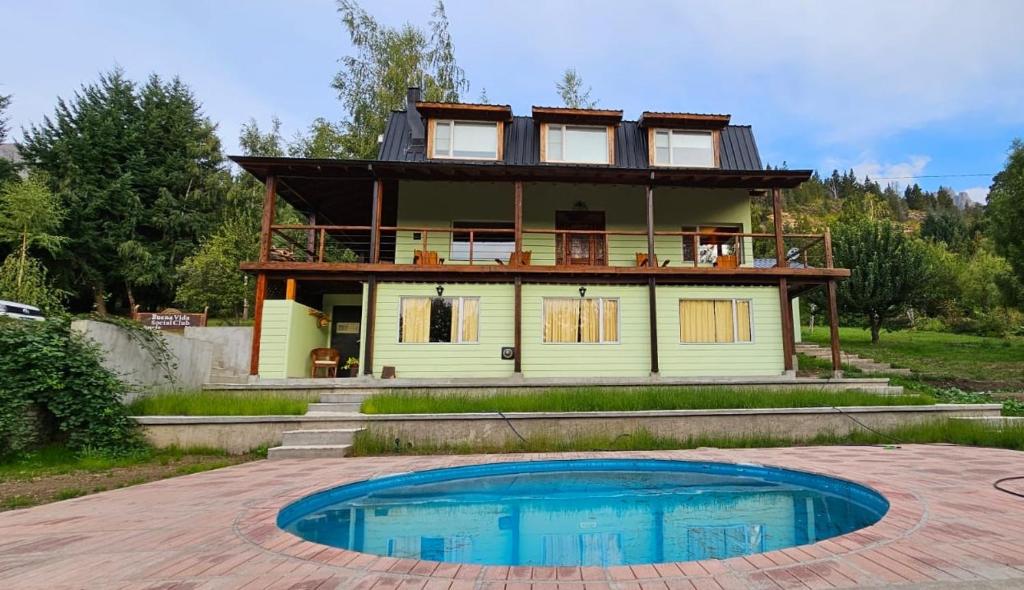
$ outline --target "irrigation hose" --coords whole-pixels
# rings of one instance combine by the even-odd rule
[[[501,411],[497,411],[497,413],[506,423],[509,427],[522,442],[526,443],[527,441],[521,434],[514,426],[507,416]]]
[[[899,449],[901,442],[886,434],[868,426],[851,415],[845,412],[838,407],[832,406],[833,409],[842,415],[848,418],[863,428],[893,443]]]
[[[1016,480],[1020,480],[1024,479],[1024,476],[1015,476],[1013,477],[1008,477],[1000,479],[993,483],[993,486],[996,490],[1019,497],[1024,498],[1024,494],[1013,491],[1000,486],[1000,484],[1004,482]]]

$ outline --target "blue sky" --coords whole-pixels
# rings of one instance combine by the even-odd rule
[[[556,0],[447,0],[458,59],[473,86],[466,98],[474,101],[485,87],[491,102],[511,104],[516,113],[528,113],[530,106],[558,104],[554,84],[567,65],[576,67],[604,108],[622,108],[629,119],[646,110],[731,113],[735,123],[753,124],[764,161],[796,168],[850,168],[877,177],[995,173],[1002,167],[1011,139],[1024,136],[1024,43],[1019,42],[1024,3],[1016,0],[945,1],[651,1],[570,3]],[[276,114],[289,136],[319,115],[338,120],[345,116],[329,83],[349,45],[332,0],[3,1],[5,50],[0,69],[0,93],[15,95],[11,113],[14,132],[52,112],[57,95],[65,96],[117,64],[138,80],[151,72],[183,77],[203,103],[206,114],[216,121],[227,151],[235,153],[239,126],[252,117],[264,125]],[[364,1],[363,6],[385,24],[424,24],[430,19],[431,1]],[[984,175],[919,179],[927,189],[946,184],[982,200],[992,178]]]

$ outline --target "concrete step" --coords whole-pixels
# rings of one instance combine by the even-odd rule
[[[373,395],[372,393],[366,392],[354,392],[350,393],[346,392],[340,392],[336,393],[321,393],[318,400],[323,403],[360,403]]]
[[[268,450],[268,459],[274,460],[281,459],[305,459],[328,458],[341,458],[347,456],[351,446],[350,444],[340,444],[342,445],[292,446],[281,446],[272,448]]]
[[[324,446],[347,445],[352,443],[354,435],[363,429],[310,429],[306,430],[283,431],[282,446],[286,447],[303,446]]]
[[[341,402],[319,403],[309,403],[306,415],[326,415],[344,413],[342,414],[359,413],[362,402]]]
[[[222,374],[210,374],[208,382],[204,385],[204,389],[210,386],[229,384],[243,384],[248,383],[250,377],[246,375]]]

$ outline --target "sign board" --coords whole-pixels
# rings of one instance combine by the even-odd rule
[[[169,308],[159,312],[135,312],[132,318],[146,326],[162,330],[183,330],[187,327],[202,327],[206,326],[207,320],[207,313],[187,313],[173,308]]]

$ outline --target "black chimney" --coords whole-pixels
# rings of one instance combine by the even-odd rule
[[[425,135],[423,121],[416,107],[416,102],[421,101],[421,92],[419,87],[409,87],[407,91],[407,100],[406,111],[407,123],[410,134],[410,139],[408,150],[409,154],[424,154],[425,150]]]

